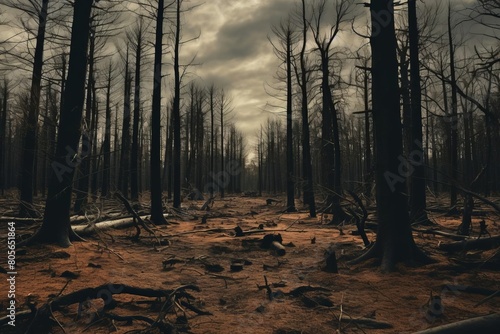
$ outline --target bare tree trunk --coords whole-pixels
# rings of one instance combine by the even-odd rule
[[[92,140],[91,131],[93,99],[92,90],[94,75],[94,62],[95,40],[95,34],[91,34],[90,39],[89,62],[89,70],[87,83],[86,100],[86,108],[84,122],[84,130],[82,133],[82,161],[78,168],[77,178],[78,182],[78,186],[74,208],[74,212],[77,214],[83,214],[86,205],[87,205],[89,185],[90,165],[90,157],[92,153]]]
[[[161,142],[161,84],[163,41],[164,0],[158,0],[158,6],[156,20],[155,52],[154,61],[154,75],[153,96],[151,122],[151,146],[150,167],[151,173],[150,177],[151,195],[151,219],[156,224],[166,223],[163,214],[162,202],[161,173],[161,154],[160,150]]]
[[[127,44],[127,53],[125,63],[124,101],[123,110],[123,119],[120,161],[119,176],[119,188],[122,194],[126,198],[128,198],[129,182],[128,183],[130,176],[128,168],[130,167],[130,120],[131,116],[130,99],[132,79],[129,69],[129,48]],[[153,129],[157,126],[160,127],[159,120],[157,125],[154,121],[151,125]],[[155,92],[153,91],[153,101]],[[153,109],[155,108],[153,103]]]
[[[7,145],[6,141],[7,135],[6,137],[7,115],[8,111],[7,107],[8,95],[8,81],[4,79],[2,90],[2,95],[0,99],[0,162],[0,189],[2,197],[5,193],[6,183],[6,174],[7,158],[6,149]]]
[[[41,10],[39,14],[39,22],[36,43],[30,94],[29,107],[23,143],[21,176],[20,185],[20,216],[30,217],[35,214],[32,208],[33,198],[33,183],[36,176],[34,165],[36,153],[37,132],[41,85],[44,47],[48,8],[49,0],[42,0]]]
[[[295,212],[296,210],[294,200],[294,171],[293,148],[293,144],[292,111],[293,113],[292,104],[292,48],[292,32],[289,26],[286,35],[286,70],[287,80],[286,78],[287,86],[287,104],[286,108],[287,120],[287,132],[286,147],[287,175],[286,179],[287,183],[287,212]]]
[[[305,55],[306,49],[307,39],[308,23],[306,17],[306,9],[305,0],[301,0],[302,8],[302,45],[300,55],[300,66],[301,74],[300,78],[301,100],[302,128],[302,146],[303,154],[302,158],[304,185],[304,204],[309,205],[309,209],[310,217],[316,217],[316,206],[314,194],[313,182],[312,163],[310,143],[310,135],[309,118],[308,101],[307,84],[308,80]]]
[[[138,169],[139,131],[140,105],[141,66],[143,30],[141,20],[137,29],[136,38],[135,76],[134,99],[134,109],[132,137],[131,158],[130,164],[131,192],[131,201],[138,201],[139,197],[138,182]]]
[[[110,62],[109,66],[106,90],[106,105],[105,124],[105,128],[103,148],[104,159],[103,166],[103,178],[102,183],[101,196],[108,197],[110,190],[109,191],[110,186],[111,162],[111,101],[111,88],[112,70],[112,66]]]
[[[174,195],[173,204],[174,208],[181,208],[181,131],[180,108],[180,88],[181,83],[179,63],[180,33],[181,28],[180,25],[180,14],[181,0],[176,0],[176,25],[175,30],[174,53],[174,89],[173,112],[174,141],[173,172],[173,191]]]
[[[451,183],[452,185],[450,195],[450,207],[452,208],[456,206],[457,202],[457,191],[456,184],[458,176],[458,105],[455,66],[455,58],[454,60],[455,49],[453,42],[451,22],[451,3],[449,3],[448,10],[448,16],[447,20],[450,58],[450,76],[452,92],[451,115],[450,123],[451,129],[451,145],[450,149],[451,159]]]
[[[224,94],[223,91],[221,96],[220,115],[220,124],[221,132],[220,136],[221,142],[221,176],[222,174],[224,178],[225,177],[224,172]],[[220,189],[219,190],[221,199],[222,198],[224,198],[225,190],[225,181],[224,184],[220,185]]]
[[[417,247],[413,239],[408,213],[404,179],[399,172],[400,163],[399,159],[403,153],[400,112],[400,102],[398,82],[398,67],[396,53],[396,43],[394,23],[393,0],[371,1],[372,32],[371,45],[373,58],[372,63],[373,114],[376,149],[376,194],[379,223],[376,242],[365,255],[358,259],[359,261],[372,257],[377,257],[381,259],[381,269],[385,271],[392,271],[396,262],[407,261],[422,261],[429,260]],[[380,24],[379,17],[386,17],[384,24]]]
[[[28,242],[55,243],[63,247],[71,246],[70,237],[75,236],[70,227],[70,212],[73,176],[79,159],[77,154],[81,131],[81,124],[85,90],[85,80],[86,76],[90,15],[93,1],[85,0],[74,0],[74,16],[72,26],[69,67],[67,83],[64,93],[64,99],[58,131],[58,135],[55,158],[51,165],[51,175],[42,226]]]
[[[413,223],[414,221],[423,222],[428,220],[426,212],[426,189],[424,155],[423,149],[422,126],[421,97],[421,85],[419,55],[419,36],[417,20],[416,0],[408,0],[408,8],[410,49],[411,93],[411,144],[408,159],[413,166],[414,170],[411,176],[410,199],[410,219]]]

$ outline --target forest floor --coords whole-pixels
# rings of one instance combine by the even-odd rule
[[[16,287],[17,313],[27,308],[28,302],[39,307],[56,296],[109,283],[169,290],[188,284],[195,284],[201,290],[188,292],[195,298],[188,303],[212,315],[199,315],[180,303],[171,307],[176,311],[167,315],[168,320],[189,333],[268,333],[279,334],[306,333],[409,333],[448,323],[492,313],[500,310],[500,295],[477,306],[486,296],[454,289],[450,290],[444,286],[471,286],[500,291],[500,248],[482,251],[473,250],[448,254],[438,249],[438,244],[453,242],[450,238],[415,232],[416,243],[438,262],[417,268],[401,264],[394,273],[381,273],[373,260],[354,266],[346,263],[364,252],[364,246],[360,237],[351,233],[356,230],[356,224],[347,224],[340,228],[326,224],[328,217],[309,218],[305,209],[295,213],[283,213],[284,200],[268,206],[264,197],[228,197],[223,199],[216,198],[212,208],[208,212],[200,211],[203,201],[184,201],[186,209],[167,219],[172,224],[152,227],[158,239],[143,230],[138,241],[133,239],[135,227],[107,231],[64,249],[53,246],[34,246],[18,249]],[[105,305],[101,299],[65,307],[52,313],[59,324],[53,325],[51,333],[155,333],[146,322],[135,320],[131,323],[94,316]],[[152,298],[127,294],[118,294],[113,297],[117,303],[110,312],[122,316],[144,316],[156,321],[161,303]],[[280,256],[274,251],[260,248],[263,235],[281,233],[287,254]],[[461,217],[447,217],[442,214],[429,214],[439,230],[455,233]],[[321,271],[326,249],[333,244],[336,250],[339,268],[338,274]],[[477,235],[479,219],[486,219],[490,235],[500,235],[498,215],[491,212],[488,217],[473,217],[473,235]],[[0,267],[6,268],[7,221],[0,222],[2,248]],[[3,277],[0,291],[0,317],[5,316],[8,303],[6,281]],[[13,197],[0,199],[0,216],[6,216],[16,205]],[[24,238],[37,228],[31,224],[16,223],[18,240]],[[431,314],[428,307],[431,296],[441,296],[442,310]],[[120,202],[114,200],[106,204],[106,208],[114,208],[116,215],[128,215]],[[238,225],[245,231],[258,229],[261,223],[265,231],[238,237],[233,229]],[[2,333],[22,333],[26,326],[18,317],[16,330],[0,329]],[[238,258],[244,269],[232,272],[230,266]],[[373,329],[369,319],[387,325],[391,328]],[[374,242],[376,234],[367,229],[368,238]],[[204,224],[201,219],[206,213],[208,220]]]

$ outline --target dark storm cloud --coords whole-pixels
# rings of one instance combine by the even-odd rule
[[[277,23],[281,18],[286,16],[293,3],[293,1],[277,1],[265,2],[262,4],[257,3],[250,7],[240,11],[238,17],[229,17],[216,34],[216,43],[209,44],[206,50],[200,54],[202,58],[217,64],[223,63],[225,64],[248,60],[259,56],[262,52],[271,51],[267,36],[269,34],[271,25]]]

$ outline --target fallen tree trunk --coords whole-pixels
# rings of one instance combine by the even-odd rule
[[[500,236],[493,236],[495,237],[484,238],[478,239],[466,240],[450,243],[445,244],[443,243],[438,246],[439,249],[450,252],[456,251],[460,251],[474,249],[491,249],[497,247],[500,243]]]
[[[414,228],[413,226],[412,230],[419,233],[437,235],[441,236],[448,237],[454,240],[463,240],[468,239],[471,237],[464,235],[460,235],[452,233],[445,232],[434,229],[424,229]]]
[[[474,333],[489,334],[493,334],[498,333],[498,329],[500,328],[500,313],[496,313],[485,316],[482,316],[464,320],[441,326],[413,333],[416,334],[467,334]]]
[[[478,287],[469,286],[461,285],[453,285],[445,284],[447,285],[443,285],[443,289],[446,289],[455,292],[455,291],[468,293],[484,295],[484,296],[488,296],[500,293],[500,291],[496,290],[492,290],[484,288]]]
[[[80,236],[89,236],[93,234],[97,231],[103,231],[111,229],[122,229],[136,226],[135,225],[133,216],[128,218],[116,219],[88,225],[80,225],[72,226],[73,231],[77,233]],[[145,219],[149,217],[149,215],[140,216],[141,219]],[[166,214],[164,216],[165,218],[170,217],[170,215]]]
[[[393,325],[389,323],[380,321],[374,319],[368,318],[363,317],[359,318],[352,317],[342,313],[341,317],[339,317],[338,321],[340,322],[351,323],[356,324],[362,327],[373,329],[386,329],[393,328]]]

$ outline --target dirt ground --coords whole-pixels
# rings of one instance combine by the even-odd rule
[[[437,249],[439,242],[452,242],[449,238],[414,232],[416,243],[435,259],[437,263],[421,267],[398,265],[395,273],[381,273],[372,260],[355,266],[346,263],[364,252],[362,238],[350,233],[357,228],[350,223],[340,228],[325,224],[327,217],[309,218],[307,212],[283,213],[283,201],[271,206],[266,205],[265,198],[229,197],[222,200],[218,198],[207,215],[207,223],[202,222],[201,201],[185,202],[186,211],[168,219],[172,224],[153,228],[162,244],[144,230],[139,241],[134,241],[135,227],[109,231],[64,249],[53,246],[32,246],[17,256],[16,299],[19,312],[26,308],[23,304],[30,302],[40,306],[56,295],[65,295],[80,289],[99,286],[106,283],[123,284],[144,288],[173,289],[186,284],[195,284],[201,292],[190,292],[196,299],[190,303],[212,315],[199,315],[179,304],[167,318],[173,323],[187,315],[187,326],[178,326],[190,333],[315,333],[410,333],[439,325],[495,312],[500,309],[500,296],[475,306],[487,296],[444,289],[444,285],[463,285],[500,290],[499,250],[461,252],[450,255]],[[59,323],[52,328],[52,333],[155,333],[146,322],[138,320],[131,322],[95,318],[95,314],[104,304],[98,300],[79,306],[75,304],[53,314]],[[155,320],[159,313],[158,305],[150,303],[154,298],[121,294],[115,295],[116,307],[109,312],[119,315],[141,315]],[[281,234],[287,253],[280,257],[275,251],[261,248],[260,242],[265,234]],[[339,266],[339,274],[323,272],[320,268],[324,261],[325,249],[334,244]],[[455,232],[460,217],[451,218],[432,213],[431,218],[440,225],[441,231]],[[363,317],[389,324],[391,328],[375,329],[349,319]],[[0,299],[0,317],[5,315],[8,304],[6,280],[2,279]],[[2,253],[0,266],[6,268],[6,249],[7,222],[1,222]],[[430,294],[442,297],[442,312],[428,313]],[[486,221],[491,235],[500,235],[500,227],[497,223],[498,216],[491,214]],[[265,232],[236,237],[233,229],[239,225],[244,231],[257,229],[262,223]],[[18,239],[33,232],[35,228],[17,223]],[[243,260],[243,271],[231,271],[230,265],[236,259]],[[374,241],[377,235],[367,230],[369,240]],[[273,298],[265,287],[266,278]],[[21,332],[22,323],[18,322],[17,332]],[[123,205],[115,201],[118,212]],[[476,233],[478,219],[473,219]]]

